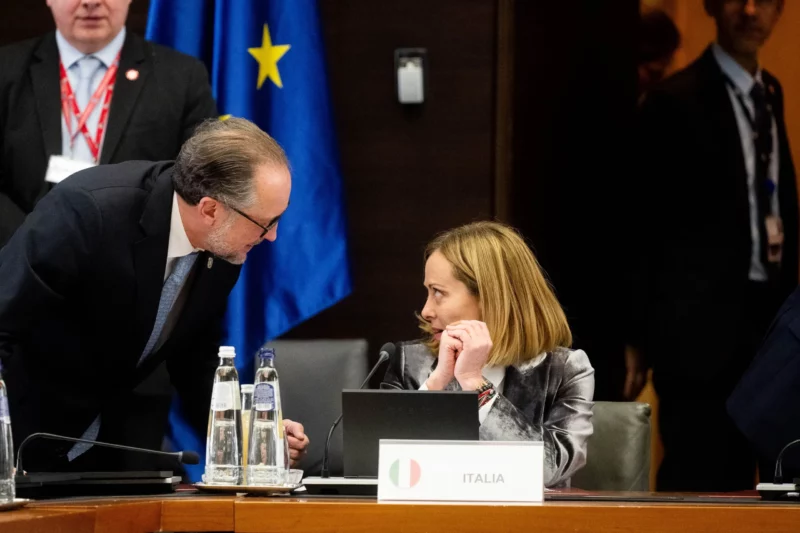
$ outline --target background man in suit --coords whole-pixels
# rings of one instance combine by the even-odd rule
[[[785,129],[782,90],[777,80],[760,67],[757,54],[778,21],[783,7],[783,0],[705,0],[705,9],[716,21],[717,39],[696,62],[649,92],[641,107],[642,167],[651,169],[638,186],[652,195],[636,198],[642,209],[642,260],[631,345],[653,364],[655,385],[660,399],[660,427],[665,454],[657,482],[660,490],[733,490],[753,488],[756,457],[725,411],[725,401],[749,363],[779,305],[798,283],[798,228],[795,174]]]
[[[172,382],[181,396],[189,422],[200,432],[205,433],[225,302],[249,250],[264,240],[275,241],[278,221],[288,205],[291,180],[285,153],[273,139],[245,119],[231,119],[204,123],[182,149],[176,161],[155,163],[138,161],[92,168],[70,177],[44,197],[0,254],[0,355],[9,392],[15,444],[37,430],[130,445],[134,429],[125,421],[137,416],[141,424],[160,425],[163,435],[164,419],[155,419],[133,400],[132,389],[165,360]],[[119,470],[143,457],[79,444],[52,447],[52,441],[44,441],[48,449],[26,452],[25,464],[32,469]],[[308,446],[301,425],[288,422],[294,459]]]
[[[25,217],[52,186],[45,179],[51,157],[57,155],[86,164],[119,162],[138,159],[154,161],[175,159],[180,147],[198,123],[217,114],[204,66],[196,59],[148,42],[126,31],[125,26],[130,0],[48,0],[57,30],[43,36],[0,49],[0,246],[4,245]],[[50,177],[54,181],[65,174],[53,172]]]

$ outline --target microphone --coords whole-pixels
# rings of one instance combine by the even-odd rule
[[[109,443],[102,442],[86,439],[68,437],[49,433],[33,433],[24,439],[19,446],[17,453],[16,472],[25,474],[23,467],[22,458],[23,450],[27,443],[37,438],[90,444],[97,446],[119,449],[129,451],[172,457],[185,464],[194,465],[199,463],[200,459],[199,454],[193,451],[167,452]]]
[[[380,367],[395,354],[396,346],[392,343],[386,343],[381,348],[378,361],[372,368],[358,389],[363,389],[369,382]],[[336,428],[341,421],[343,416],[343,412],[336,420],[331,427],[326,440],[323,456],[321,474],[321,478],[330,478],[329,467],[329,455],[331,438]]]
[[[782,463],[783,456],[786,451],[790,448],[800,443],[800,439],[791,442],[784,446],[777,456],[774,474],[774,479],[773,483],[777,485],[783,483]]]
[[[790,442],[784,446],[777,456],[774,473],[774,478],[772,483],[761,482],[756,487],[762,499],[770,501],[783,500],[797,500],[800,496],[800,484],[794,483],[783,483],[782,461],[784,453],[790,448],[800,443],[800,439]]]

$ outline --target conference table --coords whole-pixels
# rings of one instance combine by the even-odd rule
[[[20,509],[0,513],[0,533],[142,533],[165,532],[240,532],[257,533],[280,532],[428,532],[528,532],[614,533],[669,532],[800,532],[800,503],[762,502],[755,494],[707,495],[632,493],[609,493],[549,494],[551,499],[540,504],[412,503],[379,503],[374,498],[296,496],[256,497],[240,495],[214,495],[180,489],[177,493],[164,496],[101,497],[34,501]]]

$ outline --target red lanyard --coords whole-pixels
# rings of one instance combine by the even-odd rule
[[[60,62],[60,83],[62,112],[70,139],[70,146],[74,146],[75,140],[79,132],[83,134],[95,163],[99,161],[101,143],[104,130],[108,120],[109,108],[118,69],[119,53],[113,64],[107,70],[102,80],[82,112],[80,111],[64,65]],[[102,108],[97,127],[95,138],[92,138],[86,123],[88,119],[103,95],[105,95]],[[72,128],[72,119],[73,115],[79,123],[74,134]]]

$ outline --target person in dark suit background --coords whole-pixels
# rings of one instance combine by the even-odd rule
[[[643,102],[648,91],[659,84],[666,76],[673,62],[675,54],[680,46],[681,36],[675,24],[668,14],[659,9],[650,9],[642,14],[639,26],[639,45],[637,67],[638,76],[637,93],[639,106]],[[605,361],[595,361],[597,373],[616,376],[616,379],[597,380],[596,400],[625,401],[632,401],[637,399],[647,383],[648,366],[642,355],[641,351],[627,346],[624,352],[624,371],[604,372]],[[621,361],[616,361],[616,366],[621,366]]]
[[[642,13],[639,28],[639,43],[637,67],[638,80],[637,89],[640,100],[649,89],[663,80],[666,76],[673,62],[675,54],[680,46],[681,39],[679,31],[670,16],[661,9],[651,9]]]
[[[224,121],[210,120],[199,127],[174,162],[130,162],[92,168],[71,176],[46,195],[0,253],[0,356],[7,385],[16,446],[29,434],[40,431],[129,445],[136,437],[127,421],[131,417],[162,428],[165,421],[145,411],[132,393],[137,384],[165,360],[171,380],[182,399],[188,420],[199,433],[205,433],[225,304],[249,249],[265,240],[275,241],[279,218],[288,206],[291,180],[285,153],[271,137],[243,118]],[[38,449],[26,450],[25,463],[32,470],[122,470],[131,463],[142,469],[150,457],[100,448],[44,441]],[[293,458],[297,458],[308,444],[301,424],[287,422]]]
[[[212,96],[205,67],[194,58],[149,42],[126,31],[125,26],[130,0],[48,0],[57,30],[40,37],[0,48],[0,246],[4,245],[37,203],[53,186],[45,180],[51,156],[59,155],[88,164],[116,163],[129,160],[174,160],[181,145],[202,120],[217,116],[216,105]],[[103,111],[106,93],[102,88],[105,76],[114,66],[119,53],[119,61],[107,115]],[[87,117],[85,134],[78,128],[80,115],[88,106],[92,96],[99,88],[101,97]],[[61,95],[60,62],[77,107],[78,113]],[[62,108],[62,102],[67,103],[68,123]]]
[[[717,39],[696,62],[647,93],[640,110],[641,167],[649,171],[631,186],[641,211],[634,223],[641,231],[636,245],[641,245],[629,348],[653,365],[655,387],[660,399],[659,424],[665,452],[657,483],[659,490],[711,491],[752,489],[756,465],[754,452],[728,416],[724,403],[753,357],[775,311],[798,282],[798,212],[794,169],[784,122],[783,93],[777,79],[759,66],[758,53],[780,18],[783,0],[705,0],[705,10],[716,20]]]

